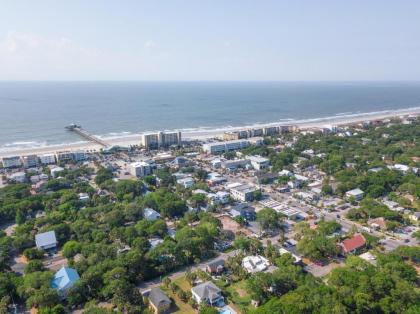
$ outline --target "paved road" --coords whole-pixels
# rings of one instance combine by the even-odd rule
[[[229,257],[235,256],[238,252],[238,250],[234,250],[227,253],[220,253],[217,257],[204,261],[199,264],[182,268],[182,269],[172,273],[168,276],[172,281],[181,277],[184,276],[188,269],[189,270],[194,271],[196,270],[205,268],[208,263],[215,261],[220,259],[225,260]],[[145,282],[140,283],[140,284],[136,286],[142,291],[148,290],[159,286],[163,283],[161,282],[163,277],[158,277]]]

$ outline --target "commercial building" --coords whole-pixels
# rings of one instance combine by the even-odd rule
[[[135,162],[130,164],[129,169],[130,174],[137,177],[141,177],[146,176],[152,174],[152,165],[144,161],[140,161],[142,162]]]
[[[266,158],[259,156],[247,156],[246,159],[249,160],[253,168],[257,170],[260,170],[268,168],[270,165],[270,160]]]
[[[250,161],[246,159],[237,159],[233,160],[228,160],[222,163],[221,165],[223,169],[227,169],[231,171],[233,171],[239,168],[245,168],[248,166],[250,166]]]
[[[202,147],[203,151],[209,153],[215,154],[216,153],[222,153],[241,149],[245,148],[249,146],[250,146],[250,142],[247,140],[233,140],[229,141],[221,142],[207,143],[203,144]]]
[[[180,146],[181,144],[181,132],[158,132],[156,133],[147,133],[142,135],[142,145],[147,149],[154,149],[165,148],[173,145]]]
[[[364,193],[361,189],[357,188],[346,192],[346,196],[347,198],[354,197],[355,200],[358,201],[362,200],[364,195]]]
[[[2,163],[4,168],[12,168],[19,167],[23,164],[21,164],[21,160],[19,156],[14,156],[12,157],[3,157],[2,159]]]
[[[254,198],[254,194],[258,189],[254,186],[247,184],[246,184],[239,183],[232,186],[231,184],[230,189],[230,193],[233,199],[237,200],[238,201],[245,202],[252,201]]]

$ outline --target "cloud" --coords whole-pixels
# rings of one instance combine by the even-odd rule
[[[156,47],[156,43],[154,41],[150,40],[149,40],[145,42],[144,45],[145,48],[150,49]]]
[[[87,69],[93,69],[99,65],[103,56],[97,50],[82,46],[65,37],[55,38],[47,38],[33,33],[13,32],[7,33],[3,40],[0,40],[0,79],[30,79],[35,75],[41,79],[49,79],[48,75],[54,78],[67,75],[72,76],[80,70]]]

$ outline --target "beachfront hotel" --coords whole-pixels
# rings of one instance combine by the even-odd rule
[[[152,133],[147,133],[143,134],[141,139],[142,141],[142,146],[147,149],[155,149],[164,148],[175,145],[176,146],[180,146],[181,144],[181,132],[164,132],[160,131],[162,132]]]

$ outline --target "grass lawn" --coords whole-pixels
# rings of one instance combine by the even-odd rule
[[[174,313],[179,314],[183,313],[190,314],[197,313],[197,311],[191,307],[188,303],[185,303],[179,299],[177,295],[173,293],[172,292],[169,288],[165,288],[164,286],[161,286],[161,289],[172,299],[174,303],[170,309],[170,313]],[[188,282],[185,278],[185,276],[184,276],[172,281],[175,283],[184,291],[190,291],[191,288]]]
[[[233,309],[239,313],[246,313],[247,311],[248,310],[252,308],[250,295],[247,293],[246,288],[246,282],[247,281],[243,280],[232,284],[228,287],[226,289],[229,295],[228,299],[230,302],[229,306],[230,305]]]
[[[186,291],[190,291],[192,287],[191,286],[187,280],[186,281],[185,275],[174,280],[173,282],[179,286],[182,290]]]

